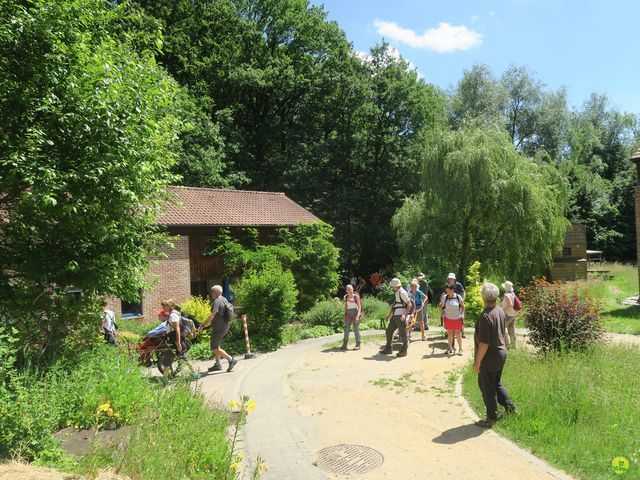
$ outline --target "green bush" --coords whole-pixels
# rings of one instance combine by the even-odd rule
[[[213,353],[209,343],[205,341],[201,341],[193,345],[192,346],[188,353],[189,357],[193,360],[209,360],[213,359]],[[225,347],[224,347],[226,352],[226,345]]]
[[[187,314],[193,316],[198,322],[203,323],[211,312],[211,303],[210,299],[204,299],[201,297],[195,296],[191,296],[181,304],[181,310],[183,314]]]
[[[318,302],[309,310],[301,316],[303,323],[313,326],[317,326],[319,325],[329,327],[335,332],[341,331],[343,329],[344,319],[344,307],[342,302],[338,299],[328,300]]]
[[[299,342],[297,341],[313,338],[317,338],[331,335],[336,332],[331,327],[320,325],[310,327],[302,323],[295,323],[288,325],[284,328],[283,335],[284,344],[289,344]]]
[[[237,292],[237,298],[248,317],[249,329],[253,338],[259,339],[263,347],[276,348],[283,344],[282,330],[287,321],[293,317],[297,298],[296,284],[292,273],[283,269],[281,265],[275,262],[269,262],[260,269],[247,271],[238,285]]]
[[[365,315],[362,319],[365,323],[376,325],[375,328],[379,328],[380,322],[384,320],[389,311],[389,305],[383,301],[374,297],[368,296],[362,297],[362,307]]]
[[[524,322],[529,331],[529,342],[542,353],[578,350],[584,350],[593,347],[597,341],[601,338],[603,330],[599,314],[599,305],[589,295],[586,291],[582,292],[577,289],[569,291],[560,284],[550,283],[544,280],[536,280],[531,286],[521,290],[523,301],[526,305],[526,310],[524,314]]]
[[[481,294],[482,285],[486,280],[482,280],[480,273],[481,265],[479,261],[475,261],[469,268],[467,275],[467,285],[465,289],[466,294],[464,304],[465,302],[465,314],[464,323],[468,326],[473,326],[476,319],[484,309],[484,305]]]

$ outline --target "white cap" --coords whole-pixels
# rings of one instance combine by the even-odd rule
[[[513,291],[513,283],[510,281],[506,281],[502,284],[502,288],[506,291],[509,292]]]
[[[456,279],[456,277],[455,273],[449,273],[447,278],[450,279]]]
[[[389,284],[392,288],[396,287],[400,287],[401,286],[401,282],[398,278],[393,278],[390,282]]]

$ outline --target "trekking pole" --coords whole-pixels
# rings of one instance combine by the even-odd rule
[[[251,352],[250,347],[250,342],[247,323],[247,316],[248,315],[244,314],[240,317],[243,323],[245,337],[246,349],[246,353],[244,357],[246,359],[250,359],[254,357],[254,354]]]

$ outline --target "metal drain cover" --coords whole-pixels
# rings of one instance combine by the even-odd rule
[[[317,464],[319,468],[332,473],[344,475],[353,474],[364,474],[382,465],[384,461],[383,455],[376,450],[365,446],[357,445],[342,444],[328,447],[321,449],[317,454]]]

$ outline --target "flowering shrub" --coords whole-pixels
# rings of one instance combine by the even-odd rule
[[[488,280],[483,280],[480,274],[481,263],[476,260],[470,267],[466,277],[467,284],[465,302],[465,325],[474,325],[476,319],[483,310],[484,309],[484,305],[481,294],[482,285]]]
[[[546,354],[551,351],[560,352],[575,350],[583,350],[592,346],[601,337],[603,330],[599,315],[600,305],[592,299],[587,292],[574,289],[570,291],[557,283],[552,283],[542,279],[534,279],[534,284],[521,290],[521,295],[528,306],[523,320],[530,333],[529,342],[541,352]]]
[[[205,321],[211,311],[211,303],[210,299],[204,299],[200,297],[196,296],[191,296],[181,304],[181,310],[183,314],[187,314],[193,316],[197,321],[201,323]]]

